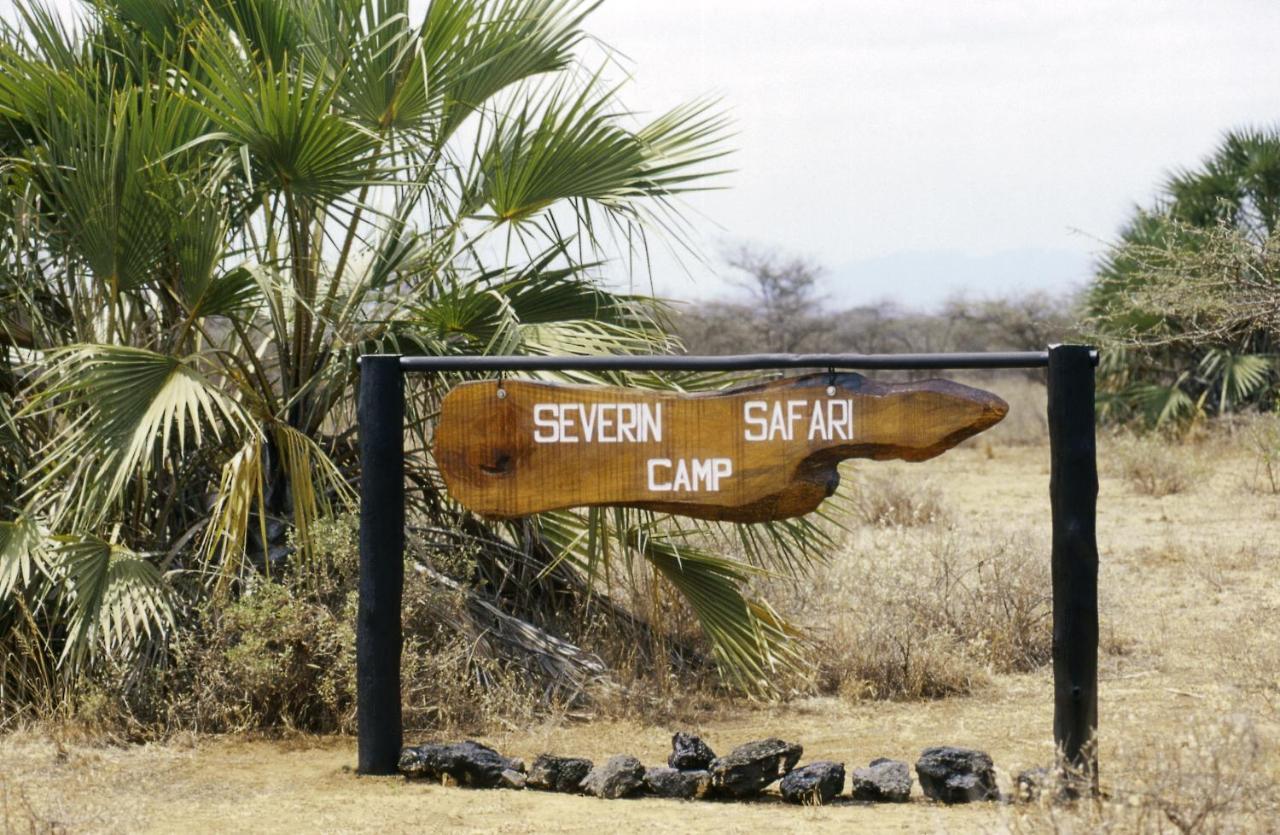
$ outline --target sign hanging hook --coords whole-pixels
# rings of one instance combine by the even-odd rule
[[[497,386],[496,395],[499,400],[504,400],[508,396],[504,386],[505,378],[505,373],[499,370],[497,377]]]
[[[834,397],[836,393],[836,370],[832,367],[828,367],[828,384],[826,390],[826,394],[830,397]]]

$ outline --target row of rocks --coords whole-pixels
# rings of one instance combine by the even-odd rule
[[[776,781],[783,800],[795,803],[826,804],[843,794],[847,777],[843,763],[820,761],[797,767],[804,750],[801,745],[773,738],[746,743],[721,758],[697,735],[676,733],[666,767],[646,767],[635,757],[620,754],[599,765],[586,758],[541,754],[527,770],[524,761],[507,757],[480,743],[427,744],[403,749],[398,768],[408,778],[448,779],[460,785],[478,788],[510,788],[586,794],[613,799],[645,794],[665,798],[696,799],[712,797],[738,800],[751,799]],[[927,748],[914,766],[924,795],[947,804],[999,798],[991,758],[981,751],[949,747]],[[907,802],[913,781],[907,763],[881,758],[853,771],[849,779],[851,799],[872,802]]]

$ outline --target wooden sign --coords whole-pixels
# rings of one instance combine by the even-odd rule
[[[857,374],[821,374],[707,394],[685,395],[603,386],[573,386],[514,380],[463,383],[444,398],[435,439],[435,455],[450,494],[470,510],[491,517],[512,517],[579,506],[623,505],[723,521],[756,522],[788,518],[811,512],[838,487],[838,462],[850,458],[926,460],[997,423],[1007,413],[1007,403],[991,393],[941,380],[894,384],[875,382]]]

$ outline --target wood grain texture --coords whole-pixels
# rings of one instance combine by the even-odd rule
[[[926,460],[995,424],[1007,413],[1007,403],[987,392],[943,380],[888,384],[850,373],[813,375],[707,394],[684,395],[602,386],[569,386],[517,380],[465,383],[451,390],[443,402],[435,437],[435,456],[451,496],[473,511],[490,517],[512,517],[578,506],[623,505],[731,522],[758,522],[800,516],[813,510],[837,489],[839,461],[850,458]]]

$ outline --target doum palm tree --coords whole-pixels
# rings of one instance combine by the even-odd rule
[[[326,569],[309,533],[318,519],[354,506],[354,360],[363,353],[451,354],[508,353],[587,355],[674,350],[658,301],[603,289],[605,265],[643,261],[651,237],[680,233],[679,194],[715,185],[726,120],[707,101],[692,102],[647,120],[627,112],[602,72],[584,65],[582,23],[594,4],[573,0],[436,0],[416,19],[405,0],[99,0],[68,20],[26,1],[0,43],[0,141],[4,148],[0,261],[0,441],[5,469],[0,505],[0,622],[6,632],[10,692],[32,676],[62,679],[106,658],[154,658],[189,609],[239,593],[244,579],[282,568],[319,577]],[[766,566],[802,567],[826,540],[809,521],[721,529],[633,511],[566,512],[504,525],[477,520],[449,502],[430,458],[430,420],[444,391],[462,377],[440,377],[410,391],[410,516],[415,524],[479,546],[475,581],[495,587],[499,559],[534,561],[516,585],[526,598],[553,593],[557,576],[594,589],[619,561],[681,594],[699,618],[721,668],[746,686],[762,685],[774,665],[796,660],[781,620],[741,587]],[[615,384],[689,387],[706,381],[613,374]],[[712,546],[733,539],[741,560]]]
[[[1272,300],[1280,286],[1280,273],[1276,269],[1277,225],[1280,221],[1280,131],[1232,130],[1200,167],[1179,171],[1169,178],[1154,206],[1139,210],[1102,259],[1085,301],[1099,340],[1106,343],[1099,401],[1104,414],[1123,419],[1135,417],[1152,425],[1187,423],[1210,413],[1225,414],[1242,407],[1273,405],[1277,374],[1275,355],[1280,332]]]

